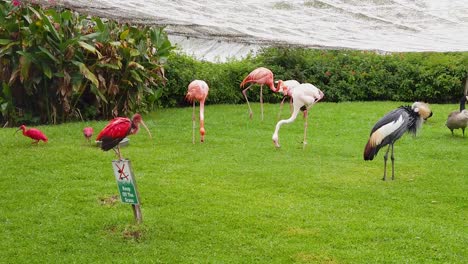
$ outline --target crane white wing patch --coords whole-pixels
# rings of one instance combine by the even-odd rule
[[[372,146],[375,146],[380,144],[385,137],[386,137],[395,131],[399,128],[400,128],[403,123],[403,117],[401,114],[398,119],[385,125],[384,125],[378,129],[371,135],[370,142]]]

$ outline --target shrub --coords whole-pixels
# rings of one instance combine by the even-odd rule
[[[0,80],[1,88],[0,92],[1,122],[9,121],[12,125],[20,122],[39,123],[56,123],[79,118],[105,118],[137,111],[149,111],[155,106],[161,94],[158,90],[164,80],[164,71],[162,67],[172,48],[164,29],[116,23],[110,20],[102,20],[96,17],[89,18],[69,10],[43,9],[35,5],[13,5],[7,1],[0,1]]]
[[[255,57],[249,57],[242,60],[219,63],[200,62],[183,55],[172,55],[169,60],[167,71],[168,80],[165,97],[172,103],[164,105],[169,106],[183,105],[183,97],[185,89],[189,82],[196,78],[206,80],[211,88],[208,101],[212,103],[243,103],[244,99],[240,91],[239,84],[246,75],[255,68],[262,66],[269,68],[275,73],[275,80],[295,79],[299,81],[312,83],[324,91],[326,101],[338,102],[343,101],[389,100],[406,101],[422,100],[437,103],[457,102],[463,93],[463,85],[468,73],[468,52],[460,53],[406,53],[378,54],[374,52],[339,50],[318,50],[291,48],[265,48]],[[280,96],[273,93],[268,89],[264,89],[265,101],[270,102],[279,102]],[[259,101],[258,87],[255,91],[248,93],[250,100]]]

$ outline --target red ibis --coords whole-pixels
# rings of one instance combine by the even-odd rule
[[[19,131],[20,130],[22,130],[22,134],[25,136],[30,138],[34,140],[32,143],[33,144],[39,144],[37,143],[41,140],[45,142],[49,141],[45,134],[41,131],[37,129],[33,128],[28,129],[27,130],[25,125],[21,125],[19,128],[15,133]]]
[[[149,130],[143,121],[140,114],[136,113],[131,119],[124,117],[118,117],[111,120],[103,129],[97,136],[96,140],[101,141],[101,149],[105,151],[112,149],[115,151],[120,160],[122,160],[119,144],[126,136],[136,134],[139,129],[139,124],[142,124],[147,131],[150,138],[152,138],[151,134]]]

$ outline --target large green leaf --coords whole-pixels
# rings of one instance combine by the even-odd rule
[[[86,66],[86,65],[81,62],[75,61],[73,61],[73,65],[74,64],[78,66],[81,73],[82,73],[84,77],[90,81],[97,87],[99,86],[99,83],[97,78]]]
[[[129,30],[128,29],[124,31],[120,34],[120,40],[124,40],[128,37],[129,33]]]
[[[131,57],[135,57],[140,55],[140,52],[136,49],[131,49],[130,51],[130,55]]]
[[[53,37],[54,37],[56,41],[62,42],[62,39],[60,35],[57,31],[47,15],[43,14],[42,15],[42,20],[45,26],[46,26],[45,29],[49,32],[50,32]]]
[[[134,79],[139,82],[143,82],[143,81],[137,71],[133,70],[130,71],[130,72],[133,78]]]
[[[51,59],[56,63],[60,63],[58,59],[46,49],[43,47],[39,46],[38,48]]]
[[[47,64],[43,63],[42,65],[42,69],[45,76],[46,76],[50,79],[52,79],[52,71],[51,69]]]
[[[102,93],[95,85],[91,85],[90,90],[96,95],[103,101],[107,104],[108,104],[108,102],[106,98]]]
[[[117,65],[113,64],[102,63],[99,63],[95,65],[102,68],[108,68],[118,70],[121,68]]]
[[[11,42],[5,46],[1,48],[0,49],[0,56],[4,55],[5,54],[9,51],[11,47],[15,45],[19,45],[21,43],[18,41],[14,41],[16,42]]]

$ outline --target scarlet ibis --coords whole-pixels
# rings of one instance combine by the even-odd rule
[[[415,135],[422,126],[423,122],[433,115],[428,104],[420,102],[416,102],[409,106],[402,106],[388,113],[377,122],[371,130],[370,137],[364,149],[364,160],[372,160],[377,154],[380,148],[389,145],[384,156],[384,173],[383,180],[386,181],[386,169],[388,154],[391,147],[392,175],[392,181],[394,178],[394,143],[407,132]]]
[[[309,83],[304,83],[296,86],[291,90],[290,94],[293,99],[293,105],[294,109],[292,114],[289,119],[281,120],[276,124],[276,127],[272,137],[273,142],[278,149],[280,147],[279,142],[279,135],[278,135],[280,127],[284,124],[290,123],[294,121],[302,107],[305,106],[304,114],[305,118],[304,131],[304,138],[303,145],[304,149],[306,145],[306,135],[308,123],[307,120],[307,110],[324,97],[324,95],[322,91],[313,85]]]
[[[468,125],[468,110],[465,109],[465,105],[468,98],[468,96],[465,96],[461,99],[460,104],[460,110],[451,112],[448,117],[446,122],[446,126],[451,130],[452,136],[454,135],[453,130],[461,128],[462,130],[463,138],[464,136],[465,129]]]
[[[262,89],[263,91],[263,85],[268,85],[273,92],[277,92],[279,87],[275,89],[274,82],[274,77],[272,71],[263,67],[261,67],[254,70],[246,76],[242,82],[241,81],[240,87],[244,87],[248,83],[253,83],[246,88],[242,92],[247,102],[249,109],[249,115],[251,120],[253,115],[252,110],[249,103],[246,92],[251,88],[253,84],[260,84],[260,93],[261,113],[261,117],[263,121],[263,95]]]
[[[186,100],[193,103],[193,107],[192,120],[193,125],[192,142],[195,143],[195,101],[200,101],[200,128],[201,142],[204,142],[205,131],[204,124],[204,107],[205,101],[208,95],[209,88],[206,82],[199,80],[193,80],[188,86],[188,91],[186,96]]]
[[[22,130],[22,134],[25,136],[30,138],[34,140],[32,143],[33,144],[39,144],[37,143],[41,140],[47,143],[48,139],[44,133],[39,130],[34,128],[26,129],[26,127],[25,125],[21,125],[19,128],[15,133],[16,133],[20,130]]]
[[[103,129],[97,136],[96,140],[101,141],[101,149],[105,151],[112,149],[113,148],[120,160],[122,157],[120,151],[119,144],[126,136],[138,133],[139,127],[140,122],[147,131],[151,139],[152,138],[151,134],[149,130],[143,121],[140,114],[136,113],[131,119],[124,117],[118,117],[111,120]],[[117,147],[117,150],[114,148]]]
[[[83,134],[86,140],[89,142],[91,137],[92,137],[93,133],[93,128],[91,127],[85,127],[83,130]]]

